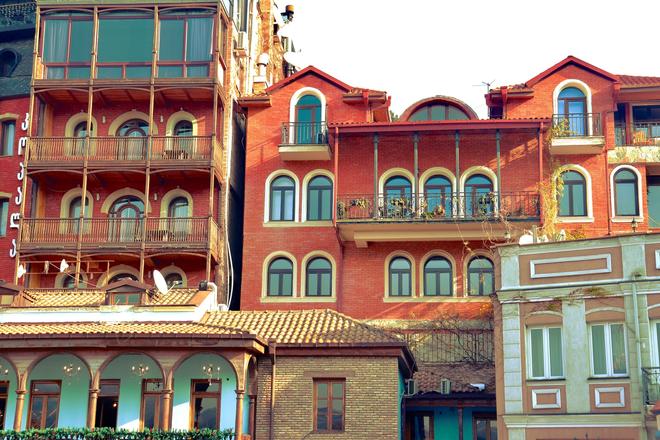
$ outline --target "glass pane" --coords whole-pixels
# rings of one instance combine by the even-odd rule
[[[143,414],[144,428],[152,429],[155,428],[155,424],[157,396],[149,395],[144,397],[144,407]]]
[[[270,202],[271,204],[271,220],[282,220],[281,204],[282,202],[282,191],[272,191],[272,198]]]
[[[47,397],[46,415],[45,419],[44,428],[55,428],[57,425],[57,421],[59,397]]]
[[[47,70],[47,79],[63,79],[64,77],[64,71],[65,71],[63,67],[48,67]]]
[[[292,275],[290,274],[284,274],[283,276],[282,274],[283,281],[283,285],[281,295],[290,296],[292,295]]]
[[[489,295],[493,293],[494,293],[495,289],[494,288],[494,278],[492,273],[484,273],[483,278],[483,291],[484,295]]]
[[[177,78],[183,76],[183,66],[158,66],[158,78]]]
[[[549,338],[550,371],[550,375],[554,377],[559,377],[563,376],[562,346],[561,335],[561,328],[548,328]]]
[[[402,273],[401,276],[402,284],[402,288],[401,295],[408,296],[411,294],[410,287],[410,274],[408,273]]]
[[[333,399],[332,404],[332,430],[339,430],[343,429],[343,398]]]
[[[636,185],[633,181],[629,183],[616,183],[616,215],[637,215],[637,198],[635,195],[636,189]]]
[[[210,383],[207,381],[199,381],[194,383],[194,391],[197,392],[211,392],[215,393],[219,392],[220,385],[218,381],[213,381]]]
[[[435,105],[431,107],[431,120],[445,120],[446,118],[446,106],[442,105]]]
[[[497,430],[497,425],[495,421],[492,421],[490,424],[490,440],[496,440],[498,439]]]
[[[70,79],[88,79],[90,76],[91,68],[89,67],[69,67],[67,77]]]
[[[313,274],[308,274],[308,289],[307,294],[311,296],[315,296],[319,294],[317,286],[318,286],[318,277],[317,275],[312,273]]]
[[[99,21],[98,54],[98,62],[143,62],[150,61],[152,57],[153,31],[153,19],[149,18],[128,18],[114,19],[104,18]]]
[[[167,61],[179,60],[183,61],[184,57],[184,20],[162,20],[160,23],[160,42],[159,59]]]
[[[317,430],[328,430],[328,415],[327,400],[317,400]]]
[[[655,332],[656,347],[659,347],[657,351],[658,351],[658,356],[657,363],[656,365],[660,366],[660,322],[657,322],[655,326],[656,334]]]
[[[466,114],[461,110],[457,108],[452,106],[448,106],[448,118],[446,119],[455,120],[467,120],[468,118]]]
[[[286,191],[284,194],[284,220],[293,220],[294,216],[294,195],[293,191]]]
[[[15,131],[16,125],[14,121],[9,121],[2,123],[2,148],[1,155],[12,155],[15,138]]]
[[[147,66],[126,66],[126,78],[149,78],[151,75],[151,67]]]
[[[426,273],[425,276],[425,295],[430,296],[437,295],[437,290],[436,277],[434,273]]]
[[[122,77],[122,71],[121,67],[97,67],[97,77],[103,79],[117,79]]]
[[[31,405],[30,420],[29,427],[34,428],[40,428],[44,399],[39,397],[33,397],[31,400]]]
[[[309,193],[309,201],[308,199],[309,206],[308,210],[309,214],[309,220],[320,220],[319,213],[319,190],[310,190]]]
[[[332,219],[332,190],[324,190],[321,195],[322,199],[322,205],[321,220],[328,220]]]
[[[145,390],[148,392],[161,392],[163,388],[162,385],[162,381],[160,380],[151,380],[145,383]]]
[[[68,42],[68,20],[59,20],[54,19],[50,20],[45,20],[44,27],[43,52],[43,62],[65,62]]]
[[[483,420],[476,420],[476,440],[487,440],[487,431],[488,425],[487,421]]]
[[[390,295],[393,296],[398,296],[402,293],[400,293],[399,282],[399,275],[397,274],[390,274]]]
[[[343,394],[344,384],[342,383],[333,383],[332,386],[332,393],[333,399],[342,398],[343,398]]]
[[[194,427],[200,429],[208,428],[209,429],[218,429],[217,412],[217,405],[218,401],[216,398],[206,397],[204,398],[199,398],[195,399],[195,406],[194,411],[195,423]]]
[[[582,216],[586,215],[586,207],[584,202],[585,198],[584,187],[583,185],[572,185],[573,199],[573,215],[578,216]]]
[[[625,374],[627,371],[625,347],[623,324],[612,324],[610,326],[612,353],[612,358],[613,374]]]
[[[440,292],[438,292],[442,295],[451,295],[452,291],[451,285],[452,283],[452,278],[450,273],[440,273]]]
[[[213,22],[211,17],[206,17],[204,18],[192,18],[188,19],[186,58],[189,61],[211,61],[211,42],[213,34]],[[189,71],[189,76],[191,76]]]
[[[328,384],[326,383],[317,383],[317,398],[327,398],[328,394]]]
[[[59,393],[60,391],[60,385],[57,383],[48,382],[46,383],[41,383],[35,384],[33,385],[33,389],[34,393],[38,393],[42,394],[49,393]]]
[[[208,65],[201,65],[197,66],[191,66],[187,67],[187,77],[195,78],[199,78],[208,77],[209,75],[209,69]]]
[[[592,361],[594,374],[599,375],[603,375],[607,373],[605,354],[605,340],[604,325],[594,325],[591,330],[592,332]]]
[[[275,274],[270,274],[269,277],[269,283],[268,288],[269,286],[268,294],[271,296],[276,296],[280,294],[279,289],[279,275]]]
[[[71,43],[69,57],[69,62],[85,62],[91,60],[92,41],[93,21],[87,21],[73,20],[71,23]]]
[[[479,283],[480,277],[479,273],[469,273],[469,294],[472,295],[479,295]]]
[[[530,349],[531,355],[532,377],[537,378],[545,377],[544,362],[543,337],[543,329],[532,329],[530,332],[530,341],[531,345]]]

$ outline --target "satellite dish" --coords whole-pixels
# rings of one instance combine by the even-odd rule
[[[284,60],[289,64],[301,69],[307,66],[308,64],[305,59],[301,52],[285,52],[283,55]]]
[[[534,243],[534,238],[532,234],[527,233],[522,235],[521,236],[519,240],[519,245],[523,245],[532,244]]]
[[[59,272],[62,273],[66,272],[66,271],[69,267],[69,265],[65,259],[62,259],[59,266]]]
[[[162,274],[159,270],[154,270],[153,272],[153,276],[155,283],[156,287],[161,294],[167,294],[169,291],[166,280]]]
[[[20,264],[17,270],[17,278],[22,278],[26,273],[27,272],[23,264]]]

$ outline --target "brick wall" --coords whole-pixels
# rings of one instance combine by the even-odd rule
[[[351,439],[360,440],[371,439],[394,440],[399,438],[399,374],[397,357],[323,357],[319,356],[299,357],[278,356],[276,360],[275,388],[275,402],[273,416],[273,438],[277,440],[302,439]],[[321,376],[328,377],[329,373],[334,378],[346,380],[345,391],[345,432],[336,434],[317,434],[313,432],[313,378]],[[272,368],[271,361],[266,358],[260,358],[258,368],[259,373],[256,424],[256,439],[268,439],[270,418]]]

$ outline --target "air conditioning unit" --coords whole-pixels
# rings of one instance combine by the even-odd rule
[[[243,31],[238,31],[237,36],[235,47],[235,51],[237,55],[242,56],[246,55],[247,53],[248,40],[248,36],[247,32]]]
[[[442,394],[446,395],[451,393],[451,381],[448,379],[445,378],[441,379],[439,392]]]
[[[417,388],[416,381],[413,379],[407,379],[405,382],[405,386],[404,395],[407,396],[412,396],[416,394],[417,392]]]

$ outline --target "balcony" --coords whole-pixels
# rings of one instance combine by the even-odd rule
[[[502,240],[507,230],[505,222],[539,223],[540,215],[540,201],[539,194],[534,192],[508,192],[492,193],[455,193],[450,195],[398,197],[380,194],[375,197],[371,194],[340,196],[337,201],[337,226],[343,239],[356,242],[357,247],[366,247],[369,242],[458,240],[479,239],[489,238]]]
[[[35,21],[36,1],[17,1],[7,4],[0,5],[0,33],[9,32],[14,32],[22,30],[35,29]]]
[[[202,251],[210,248],[215,256],[217,249],[218,227],[214,220],[207,217],[190,217],[186,218],[100,218],[84,219],[81,226],[78,219],[44,218],[25,218],[22,223],[20,239],[21,250],[42,251],[55,251],[76,249],[80,235],[81,248],[85,250],[139,250],[144,243],[146,249],[162,251],[169,249],[174,250],[184,249],[191,251],[196,249]],[[82,234],[78,233],[82,226]]]
[[[551,138],[550,152],[555,155],[578,154],[597,154],[602,152],[605,142],[601,124],[601,115],[598,113],[582,113],[578,114],[557,114],[553,115],[552,139]]]
[[[617,123],[615,127],[616,141],[616,146],[632,146],[636,147],[655,146],[660,146],[660,121],[644,121],[631,124],[632,134],[629,142],[627,139],[627,133],[628,129],[625,123]]]
[[[110,168],[145,167],[148,160],[152,167],[184,168],[210,166],[214,161],[217,166],[222,166],[222,150],[216,141],[215,145],[211,136],[176,137],[172,136],[155,136],[151,137],[89,137],[88,167],[93,168]],[[86,138],[50,137],[36,137],[29,140],[29,168],[81,168],[85,159],[86,147]]]
[[[648,405],[655,405],[656,402],[660,400],[660,367],[648,367],[642,369],[644,392],[644,403]]]
[[[321,122],[295,122],[283,123],[281,129],[281,142],[279,146],[279,154],[283,161],[320,160],[324,161],[330,160],[331,156],[330,148],[328,142],[327,124],[323,121]]]

